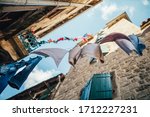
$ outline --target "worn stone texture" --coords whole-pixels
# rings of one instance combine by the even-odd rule
[[[14,60],[17,60],[19,57],[14,49],[13,45],[8,41],[2,40],[0,40],[0,46],[1,46],[7,51],[8,51],[11,56]]]
[[[92,76],[93,74],[107,72],[115,72],[115,78],[117,87],[116,92],[117,90],[117,97],[116,95],[114,99],[150,99],[150,31],[145,37],[141,37],[142,41],[146,44],[146,48],[143,52],[143,56],[139,56],[135,53],[134,52],[129,56],[122,50],[120,48],[113,52],[105,56],[105,63],[102,63],[98,62],[90,65],[89,63],[89,59],[86,57],[79,60],[76,65],[75,68],[72,67],[66,76],[65,80],[64,81],[56,94],[54,99],[65,100],[78,100],[80,96],[80,92],[87,82]]]
[[[122,19],[115,24],[113,25],[109,28],[108,28],[106,32],[108,33],[106,34],[109,34],[113,32],[118,32],[118,28],[120,31],[121,32],[124,34],[129,35],[133,33],[136,34],[142,33],[141,32],[140,28],[136,26],[136,25],[129,21],[123,18],[124,19]]]

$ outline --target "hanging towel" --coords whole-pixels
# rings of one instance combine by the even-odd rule
[[[117,39],[119,40],[115,40],[116,44],[129,55],[133,50],[136,51],[135,47],[133,45],[129,40],[123,39]]]
[[[142,53],[145,48],[146,48],[145,44],[135,35],[133,34],[128,36],[130,40],[134,46],[136,50],[136,53],[141,56],[142,56]]]
[[[21,71],[11,78],[8,82],[8,83],[10,86],[19,90],[22,85],[28,77],[29,75],[37,64],[39,63],[42,58],[43,57],[38,56],[34,58],[30,58],[30,59],[26,67]]]
[[[130,40],[127,36],[121,33],[113,32],[115,33],[112,33],[103,38],[101,42],[100,43],[100,44],[113,41],[120,39],[123,39]]]
[[[74,47],[74,48],[69,51],[69,56],[68,60],[71,65],[74,66],[78,60],[80,56],[81,51],[81,47],[78,45]]]
[[[44,49],[40,49],[32,52],[29,54],[36,54],[41,55],[47,57],[52,57],[54,60],[57,66],[58,67],[61,61],[65,55],[68,51],[64,49],[56,48],[48,48]]]
[[[83,47],[81,53],[81,57],[85,56],[85,55],[95,58],[99,60],[103,63],[104,63],[104,57],[101,50],[100,45],[95,43],[88,43],[87,45]]]

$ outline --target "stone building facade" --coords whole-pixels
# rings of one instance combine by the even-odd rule
[[[112,20],[106,24],[106,27],[101,30],[104,31],[103,34],[105,36],[113,32],[120,32],[126,35],[136,34],[140,34],[141,33],[141,29],[131,22],[131,21],[126,12],[123,13]],[[109,53],[113,52],[119,48],[117,44],[114,42],[109,42],[107,43],[101,44],[101,47],[105,46],[106,47],[109,49]]]
[[[143,52],[143,56],[139,56],[133,52],[129,57],[124,51],[119,48],[108,54],[104,57],[105,61],[105,63],[100,63],[99,61],[95,63],[91,64],[89,64],[89,58],[85,57],[84,58],[80,58],[75,67],[75,68],[72,67],[66,76],[65,80],[64,80],[56,94],[54,98],[56,100],[76,100],[80,99],[82,89],[91,78],[93,74],[106,73],[111,73],[112,75],[112,80],[113,94],[113,98],[114,100],[123,99],[150,99],[150,46],[150,32],[149,32],[145,35],[147,36],[142,36],[140,37],[145,44],[146,48]],[[129,19],[125,18],[126,14],[121,19],[116,21],[111,27],[108,28],[112,29],[108,32],[113,32],[113,30],[119,32],[124,33],[128,35],[133,33],[137,34],[140,33],[140,29],[130,22]],[[127,24],[124,29],[123,27],[123,23]],[[111,44],[112,48],[115,45]]]
[[[53,30],[79,15],[88,9],[89,9],[102,1],[103,0],[71,0],[73,1],[67,0],[40,0],[37,4],[36,0],[30,0],[25,3],[24,4],[24,0],[18,0],[20,1],[12,0],[1,0],[0,3],[1,4],[0,11],[0,47],[5,51],[7,51],[14,61],[21,59],[26,56],[27,56],[29,52],[26,46],[27,45],[35,45],[30,41],[34,41],[30,39],[28,39],[29,35],[28,35],[22,39],[18,38],[18,34],[19,35],[23,32],[29,31],[30,32],[35,36],[40,38],[44,36]],[[3,57],[0,53],[0,58],[4,59],[9,56],[7,56]],[[0,64],[6,64],[6,62],[0,60]],[[24,42],[31,42],[26,44]],[[11,61],[7,61],[8,64]]]

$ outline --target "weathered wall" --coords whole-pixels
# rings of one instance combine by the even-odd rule
[[[141,33],[141,31],[139,27],[137,27],[137,26],[126,19],[124,19],[124,18],[120,20],[109,28],[106,27],[104,30],[104,34],[107,35],[114,32],[118,32],[122,33],[126,35],[137,34]],[[117,44],[114,42],[107,42],[109,43],[105,43],[100,46],[107,46],[105,47],[109,48],[109,53],[113,52],[119,48]]]
[[[27,51],[21,42],[18,38],[19,37],[15,36],[10,39],[6,41],[5,39],[1,39],[0,42],[0,46],[6,50],[8,53],[9,51],[9,53],[14,60],[18,60],[22,58],[27,55],[28,55],[28,52]]]
[[[2,40],[0,40],[0,46],[1,46],[7,51],[8,51],[11,56],[14,60],[17,60],[19,57],[14,49],[12,44],[8,41]]]
[[[112,26],[105,31],[105,33],[109,34],[113,32],[118,32],[118,31],[123,33],[124,34],[129,35],[133,33],[136,34],[141,33],[141,31],[139,27],[138,27],[134,24],[127,20],[123,18],[124,19],[122,19],[116,23],[114,23],[116,24]]]
[[[117,91],[117,96],[113,99],[150,99],[150,53],[150,32],[145,36],[147,37],[142,38],[147,47],[143,52],[143,56],[139,56],[134,53],[133,53],[129,56],[123,51],[120,48],[114,52],[110,53],[109,55],[105,56],[105,63],[103,64],[99,62],[91,65],[89,63],[88,58],[84,58],[80,59],[76,65],[76,68],[71,68],[64,81],[56,94],[54,99],[67,99],[65,100],[72,99],[79,99],[80,92],[81,90],[94,73],[111,72],[115,72],[115,78],[117,86],[116,93]]]

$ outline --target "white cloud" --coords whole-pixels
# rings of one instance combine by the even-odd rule
[[[93,8],[91,11],[87,13],[87,17],[89,17],[89,18],[94,16],[94,14],[95,10]]]
[[[130,15],[133,16],[135,11],[135,7],[131,6],[124,6],[120,9],[123,11],[129,11]]]
[[[117,10],[117,6],[114,4],[110,5],[103,5],[100,10],[101,10],[102,18],[105,20],[107,20],[111,14],[112,14]]]
[[[97,6],[93,6],[93,8],[92,8],[87,12],[89,13],[86,13],[88,17],[93,17],[95,13],[95,12],[99,11],[101,6],[103,6],[100,4],[102,3],[95,5]]]
[[[135,8],[133,7],[129,7],[129,12],[132,17],[134,14]]]
[[[35,68],[31,73],[28,78],[24,84],[24,86],[26,89],[31,87],[37,84],[50,78],[53,77],[53,76],[59,74],[57,73],[61,73],[60,72],[53,69],[53,70],[48,71],[44,71],[38,68]]]
[[[98,4],[92,8],[91,8],[87,14],[87,17],[93,17],[95,13],[99,12],[100,13],[101,13],[102,18],[105,20],[107,20],[111,14],[115,12],[117,9],[117,8],[116,4],[107,5],[107,3],[108,2],[104,1],[103,2]]]
[[[142,0],[143,5],[145,5],[145,6],[149,4],[150,1],[148,0]]]

